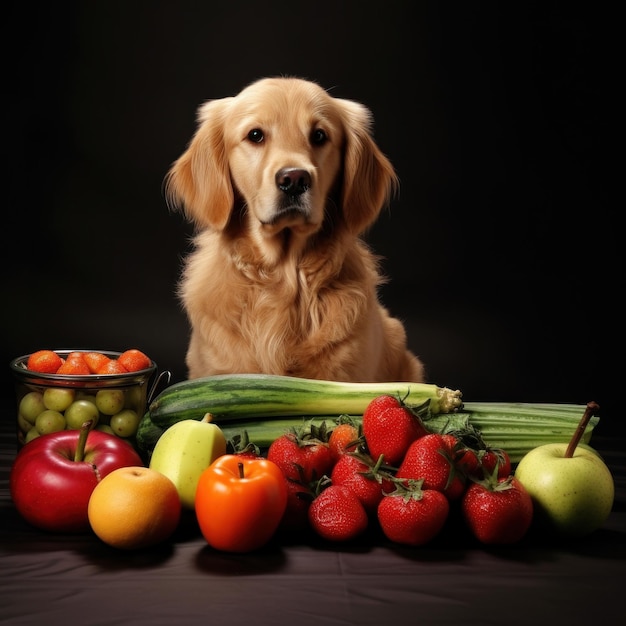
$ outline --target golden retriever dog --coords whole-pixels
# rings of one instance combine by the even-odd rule
[[[186,260],[178,290],[189,319],[191,332],[186,359],[189,378],[232,373],[261,373],[353,382],[424,381],[423,363],[407,349],[405,327],[380,304],[377,290],[382,281],[378,260],[361,238],[393,195],[399,182],[391,164],[373,140],[371,111],[358,102],[333,97],[315,82],[293,77],[262,78],[243,89],[238,95],[208,101],[199,107],[196,133],[165,177],[165,194],[170,210],[181,210],[195,227],[194,248]]]

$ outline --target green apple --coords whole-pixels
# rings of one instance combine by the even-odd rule
[[[600,455],[589,446],[577,445],[593,412],[599,407],[594,403],[590,403],[576,432],[569,443],[551,443],[539,446],[529,451],[520,461],[515,471],[515,476],[525,486],[533,501],[537,525],[565,536],[581,537],[589,534],[602,526],[608,517],[613,507],[615,489],[613,476]]]
[[[176,487],[184,508],[193,510],[195,506],[195,496],[198,482],[201,474],[214,460],[226,453],[227,442],[222,431],[217,425],[210,422],[212,415],[207,413],[202,420],[186,419],[175,423],[165,430],[157,441],[149,462],[149,467],[156,470],[170,478]]]

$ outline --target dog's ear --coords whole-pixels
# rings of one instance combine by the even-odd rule
[[[347,227],[355,234],[360,234],[375,222],[381,211],[387,205],[398,188],[399,181],[392,165],[373,139],[372,130],[373,122],[371,112],[362,104],[348,100],[338,99],[338,103],[342,110],[346,138],[343,169],[342,210]]]
[[[234,193],[230,177],[223,132],[225,115],[232,97],[207,102],[199,107],[197,119],[198,127],[185,152],[174,162],[165,179],[165,194],[167,203],[170,209],[182,210],[188,218],[198,226],[204,228],[208,227],[217,230],[223,230],[228,222],[234,201]]]

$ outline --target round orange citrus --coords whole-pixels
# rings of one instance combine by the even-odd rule
[[[140,466],[121,467],[108,474],[97,484],[91,495],[88,506],[88,517],[92,530],[104,542],[113,547],[125,550],[141,549],[161,543],[170,537],[178,526],[182,510],[180,497],[174,483],[162,473],[148,467]]]
[[[118,357],[118,361],[125,367],[128,372],[133,372],[148,368],[151,364],[150,358],[143,352],[137,349],[129,349],[124,352]]]
[[[51,350],[44,349],[32,353],[27,360],[27,370],[43,373],[56,373],[58,369],[63,363],[63,359],[55,352]]]

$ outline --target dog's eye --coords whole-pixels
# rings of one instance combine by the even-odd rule
[[[323,145],[327,140],[327,136],[325,131],[321,129],[315,129],[311,134],[311,143],[315,145]]]
[[[258,128],[254,128],[248,132],[247,136],[248,140],[254,143],[262,143],[264,139],[264,135],[262,130]]]

